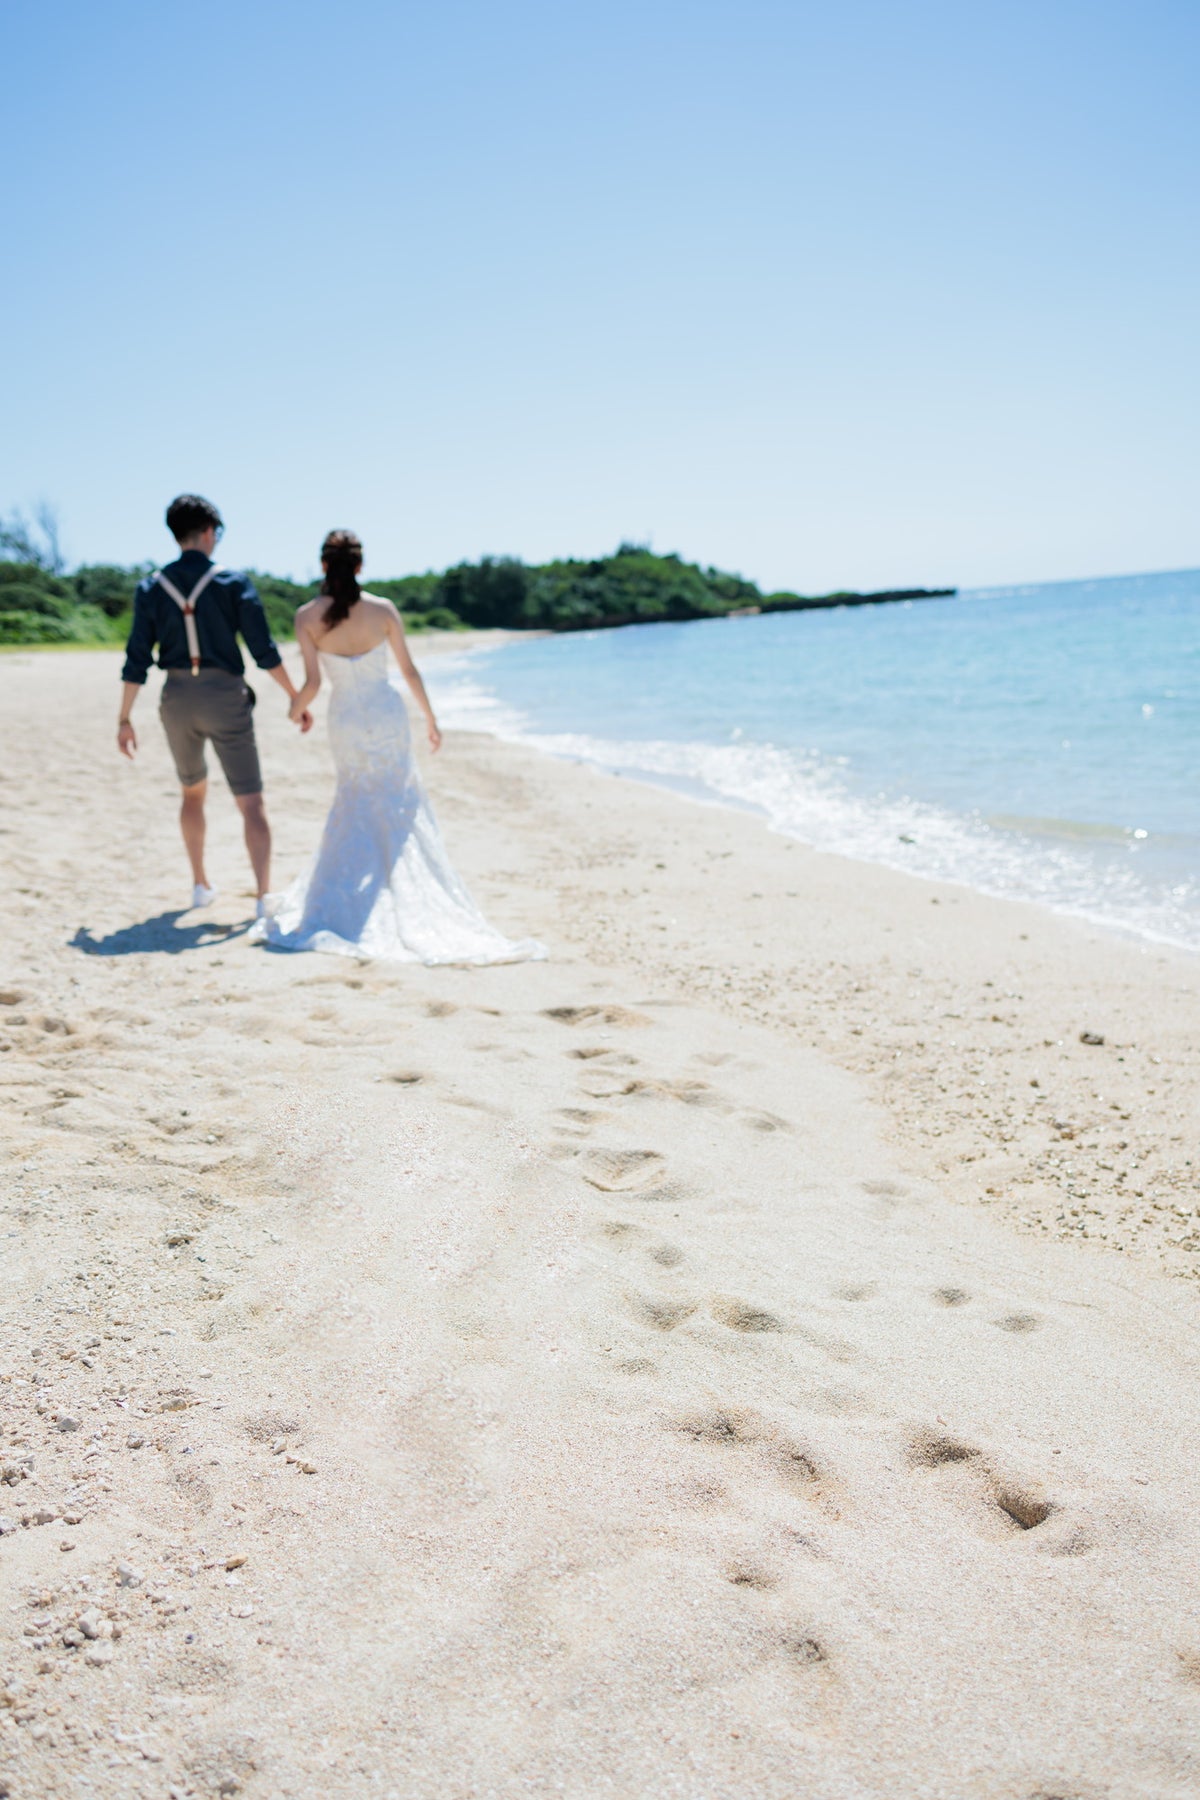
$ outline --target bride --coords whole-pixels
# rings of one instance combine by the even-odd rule
[[[436,752],[442,740],[424,684],[409,655],[400,615],[392,602],[361,591],[362,544],[354,533],[338,529],[328,534],[320,551],[325,577],[321,593],[296,613],[296,631],[307,678],[291,709],[294,719],[310,704],[326,675],[332,688],[328,724],[338,783],[315,863],[282,894],[268,896],[251,937],[279,949],[320,951],[396,962],[488,964],[544,957],[544,946],[533,940],[510,941],[487,922],[449,861],[412,756],[407,708],[390,671],[389,648],[424,718],[431,749]]]

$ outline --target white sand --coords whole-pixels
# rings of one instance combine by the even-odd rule
[[[151,703],[139,707],[143,758],[126,768],[112,746],[117,659],[83,653],[0,657],[0,843],[6,875],[0,957],[3,1308],[0,1584],[0,1794],[476,1797],[1164,1800],[1200,1793],[1200,1505],[1195,963],[1044,914],[805,851],[743,817],[462,734],[427,769],[452,852],[498,925],[548,941],[550,963],[475,972],[379,968],[246,946],[247,882],[232,803],[215,782],[211,865],[225,896],[209,914],[172,918],[189,890],[174,820],[175,783]],[[281,882],[312,847],[331,789],[322,731],[300,740],[264,681],[260,725]],[[63,1644],[90,1603],[92,1639]]]

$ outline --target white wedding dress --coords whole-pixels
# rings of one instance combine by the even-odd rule
[[[357,657],[320,653],[321,668],[332,689],[327,723],[337,772],[337,789],[314,863],[285,892],[267,897],[266,916],[256,923],[250,937],[278,949],[323,951],[359,958],[408,963],[481,965],[543,958],[546,950],[535,940],[510,941],[487,922],[450,862],[412,756],[408,713],[402,694],[390,677],[390,652],[386,642]]]

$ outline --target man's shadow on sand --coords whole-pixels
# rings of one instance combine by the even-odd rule
[[[82,926],[70,941],[70,946],[88,955],[112,957],[151,953],[174,955],[223,944],[244,935],[250,928],[250,920],[229,926],[203,921],[181,927],[177,921],[186,915],[184,909],[176,909],[123,928],[98,938]]]

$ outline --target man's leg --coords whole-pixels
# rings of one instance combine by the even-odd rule
[[[204,863],[206,824],[204,807],[207,789],[206,779],[198,783],[181,787],[180,827],[191,866],[194,885],[209,888]]]
[[[214,698],[217,717],[211,740],[243,819],[245,842],[253,870],[259,900],[268,892],[271,849],[271,834],[263,802],[261,772],[253,725],[253,696],[241,680],[222,682]]]
[[[234,795],[243,819],[245,841],[257,887],[257,894],[260,899],[268,892],[271,849],[271,833],[265,810],[262,792],[243,795]]]
[[[206,825],[204,808],[207,790],[207,773],[202,722],[197,716],[197,701],[202,697],[191,685],[170,672],[164,685],[160,705],[160,715],[172,754],[181,788],[180,827],[192,871],[194,888],[193,905],[208,904],[202,895],[212,896],[204,866]]]

